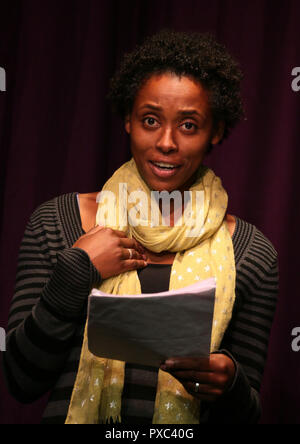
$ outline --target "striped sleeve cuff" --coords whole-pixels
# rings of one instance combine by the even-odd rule
[[[98,287],[101,283],[101,276],[90,260],[88,254],[83,250],[79,248],[70,248],[62,251],[57,254],[57,263],[51,279],[47,284],[43,292],[42,301],[51,312],[61,319],[72,320],[82,317],[86,301],[93,287]]]
[[[237,362],[230,352],[224,349],[214,352],[217,354],[224,354],[231,358],[235,365],[236,370],[234,379],[230,387],[228,387],[223,395],[212,407],[210,421],[227,424],[241,423],[250,424],[254,424],[258,423],[261,413],[261,408],[259,395],[256,390],[252,388],[242,366]]]

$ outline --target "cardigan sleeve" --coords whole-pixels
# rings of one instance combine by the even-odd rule
[[[233,384],[221,398],[211,406],[205,405],[205,422],[222,424],[247,423],[258,423],[261,415],[260,397],[259,393],[266,360],[270,333],[276,308],[278,288],[278,268],[277,255],[271,244],[258,232],[253,247],[240,264],[238,276],[239,282],[239,288],[232,318],[222,343],[220,352],[229,355],[236,364],[236,374]],[[264,254],[268,251],[268,255]]]
[[[92,287],[100,285],[102,278],[91,262],[88,255],[83,250],[76,248],[65,248],[62,242],[57,241],[57,232],[51,231],[41,223],[37,224],[40,219],[33,215],[27,225],[21,245],[19,255],[15,288],[10,310],[7,331],[7,340],[6,351],[3,355],[3,364],[5,377],[9,391],[18,401],[26,403],[34,401],[49,391],[54,385],[69,355],[76,332],[84,317],[87,299]]]

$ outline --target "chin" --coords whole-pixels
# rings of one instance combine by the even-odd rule
[[[164,184],[158,184],[148,185],[151,190],[160,192],[165,191],[169,192],[170,193],[174,191],[180,190],[180,188],[179,186],[166,183]]]

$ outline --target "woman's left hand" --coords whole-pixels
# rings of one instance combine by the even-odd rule
[[[236,369],[233,360],[225,354],[212,354],[207,358],[171,358],[165,361],[160,367],[164,371],[168,372],[177,379],[184,386],[186,390],[198,399],[209,402],[214,402],[225,393],[226,389],[230,387],[234,379]]]

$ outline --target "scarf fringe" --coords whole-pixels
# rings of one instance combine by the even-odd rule
[[[116,415],[114,416],[106,417],[104,421],[100,423],[102,424],[109,425],[121,423],[121,417],[120,415]]]

